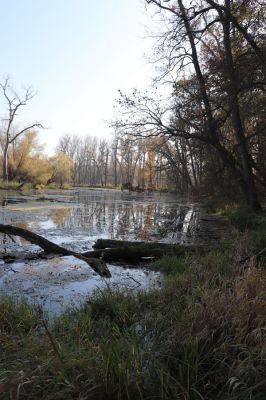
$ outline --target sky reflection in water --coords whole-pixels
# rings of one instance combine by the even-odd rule
[[[90,249],[97,238],[107,238],[129,240],[160,241],[174,243],[187,243],[192,242],[196,239],[200,208],[179,202],[174,196],[157,194],[147,195],[113,191],[79,190],[62,193],[54,193],[42,196],[31,197],[8,193],[2,193],[2,206],[0,214],[0,222],[13,224],[31,230],[42,235],[55,242],[77,251],[84,251]],[[28,263],[16,263],[11,266],[0,262],[0,293],[8,293],[18,297],[26,297],[30,302],[40,304],[49,315],[58,315],[69,305],[77,305],[96,289],[104,288],[108,285],[113,288],[120,288],[134,291],[139,289],[146,290],[150,288],[160,286],[162,278],[160,274],[149,270],[109,265],[113,278],[107,282],[98,276],[82,262],[72,257],[63,257],[45,261],[32,261]],[[16,251],[37,250],[36,246],[29,245],[20,238],[12,238],[2,234],[0,248],[2,253]]]

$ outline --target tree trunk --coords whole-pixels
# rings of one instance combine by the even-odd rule
[[[206,88],[206,83],[202,73],[198,58],[197,50],[192,29],[182,0],[178,0],[182,18],[191,47],[192,59],[199,84],[201,94],[205,109],[208,122],[208,131],[210,139],[210,143],[217,149],[225,163],[232,171],[235,177],[239,177],[239,182],[244,192],[248,204],[255,210],[261,210],[261,207],[258,201],[253,176],[246,145],[245,138],[241,121],[237,95],[236,78],[234,71],[233,59],[232,57],[230,37],[230,20],[224,21],[224,44],[225,46],[228,70],[230,74],[230,82],[233,105],[232,117],[240,148],[242,167],[242,172],[240,175],[237,169],[232,157],[228,154],[221,144],[219,140],[218,130],[213,115]],[[230,7],[230,0],[225,0],[227,5]]]
[[[228,97],[232,107],[232,120],[237,142],[242,168],[242,172],[244,184],[244,193],[248,204],[256,211],[261,210],[261,206],[258,200],[250,160],[250,156],[248,152],[244,130],[241,118],[238,95],[238,78],[235,72],[231,43],[230,32],[230,0],[225,0],[226,8],[226,17],[223,22],[224,39],[224,43],[229,85],[228,92]]]
[[[3,159],[3,177],[4,181],[8,182],[8,145],[6,144],[4,148]]]
[[[252,48],[257,56],[260,62],[264,72],[265,77],[266,75],[266,55],[262,48],[260,48],[253,37],[248,32],[248,28],[247,26],[243,27],[239,22],[236,16],[231,12],[230,8],[227,7],[227,17],[228,19],[233,25],[243,36]],[[207,2],[217,10],[220,16],[224,6],[212,0],[207,0]]]

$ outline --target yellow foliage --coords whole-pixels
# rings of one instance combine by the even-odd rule
[[[21,169],[22,174],[24,175],[26,179],[25,180],[32,182],[36,184],[46,184],[52,173],[52,169],[48,159],[41,155],[36,154],[36,155],[27,158],[24,163],[23,167]]]
[[[50,158],[50,164],[52,168],[53,171],[52,176],[52,181],[58,183],[63,187],[63,184],[71,181],[71,174],[73,166],[73,162],[70,157],[69,157],[62,152],[58,152],[54,157]]]
[[[12,149],[9,153],[9,168],[13,179],[21,180],[35,184],[46,184],[48,179],[51,177],[53,171],[48,159],[42,152],[43,150],[43,146],[39,144],[38,139],[37,132],[33,131],[27,131],[24,136],[15,142]]]

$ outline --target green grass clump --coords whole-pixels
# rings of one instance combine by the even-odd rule
[[[244,204],[228,203],[218,206],[215,204],[207,204],[206,202],[206,206],[209,211],[217,215],[226,216],[230,221],[234,227],[242,232],[246,230],[254,230],[265,226],[265,215],[262,213],[257,213],[251,209],[251,208]]]
[[[154,263],[154,268],[166,274],[167,275],[173,275],[183,273],[186,269],[188,265],[189,261],[185,258],[178,258],[174,256],[170,256],[166,255],[159,259]]]
[[[71,185],[67,183],[63,183],[63,185],[60,184],[55,182],[53,182],[51,183],[44,188],[52,190],[58,190],[62,189],[66,190],[71,188]]]
[[[45,187],[48,189],[54,190],[58,190],[60,189],[60,185],[54,182],[52,183],[51,183]]]
[[[5,334],[10,332],[15,333],[25,333],[29,332],[36,324],[39,318],[38,314],[38,310],[33,308],[27,304],[27,302],[22,300],[18,303],[14,300],[9,297],[0,297],[0,332]]]

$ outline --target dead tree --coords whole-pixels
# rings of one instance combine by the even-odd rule
[[[31,87],[26,88],[23,96],[21,97],[10,87],[8,78],[6,78],[4,83],[0,83],[4,98],[7,102],[8,112],[7,118],[4,119],[3,140],[3,179],[8,182],[8,154],[9,146],[20,136],[24,133],[32,129],[37,128],[43,128],[42,124],[38,122],[27,125],[21,129],[17,131],[14,128],[14,121],[19,109],[24,106],[27,105],[30,100],[34,98],[35,93]]]

